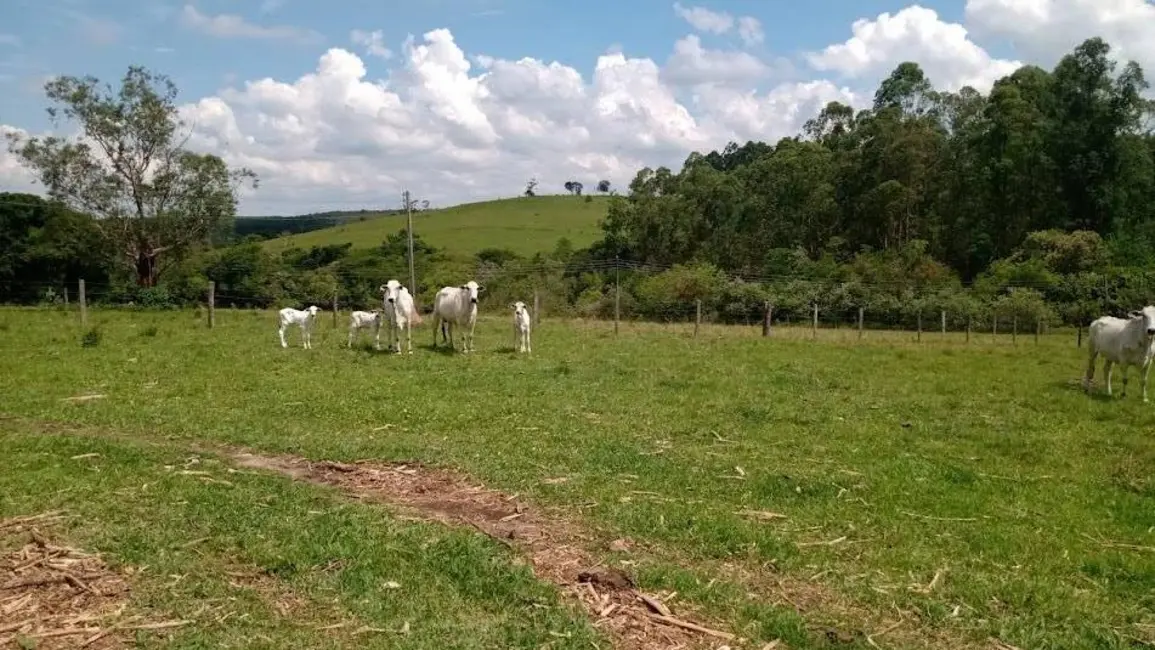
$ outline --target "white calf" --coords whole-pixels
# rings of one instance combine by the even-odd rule
[[[305,310],[299,310],[292,308],[285,308],[279,311],[279,335],[282,348],[288,348],[285,338],[285,330],[292,325],[298,325],[302,332],[303,347],[311,350],[311,328],[320,310],[317,306],[310,306]]]
[[[474,351],[473,336],[476,321],[478,294],[485,290],[472,280],[459,287],[443,287],[435,296],[433,309],[434,321],[433,333],[435,347],[437,343],[437,332],[442,322],[448,323],[448,335],[450,347],[456,350],[453,332],[455,325],[469,328],[463,334],[463,353]]]
[[[524,302],[519,301],[509,305],[513,311],[513,323],[515,346],[518,352],[531,353],[531,318],[527,308]]]
[[[1106,376],[1107,395],[1112,396],[1112,376],[1114,363],[1121,365],[1123,373],[1123,390],[1121,396],[1126,396],[1129,366],[1140,367],[1143,402],[1148,402],[1147,387],[1149,373],[1153,355],[1153,341],[1155,337],[1155,307],[1150,305],[1137,312],[1131,312],[1126,320],[1106,315],[1093,321],[1089,329],[1089,344],[1090,356],[1083,384],[1085,391],[1089,392],[1094,375],[1096,359],[1101,353],[1105,359],[1104,368]]]
[[[373,310],[371,311],[355,311],[351,312],[348,339],[348,345],[351,349],[353,345],[355,337],[359,334],[359,330],[364,329],[372,328],[375,335],[375,349],[380,350],[380,333],[382,322],[382,314],[381,310]]]
[[[401,354],[400,331],[405,331],[409,355],[413,352],[411,333],[412,324],[422,324],[422,318],[409,291],[394,278],[378,288],[383,294],[384,318],[390,329],[389,348],[395,350],[397,354]]]

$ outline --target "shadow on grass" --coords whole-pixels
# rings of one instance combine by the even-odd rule
[[[1057,381],[1051,383],[1052,388],[1069,393],[1074,393],[1083,394],[1089,399],[1102,402],[1113,402],[1120,399],[1121,389],[1121,383],[1117,378],[1112,382],[1115,395],[1111,396],[1107,395],[1105,386],[1099,382],[1092,383],[1091,392],[1088,394],[1084,392],[1081,379],[1072,379]]]

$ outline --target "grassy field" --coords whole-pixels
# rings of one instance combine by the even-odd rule
[[[749,639],[749,648],[778,639],[788,648],[1132,648],[1155,642],[1155,408],[1138,401],[1136,380],[1126,401],[1084,395],[1074,383],[1085,363],[1071,336],[1019,337],[979,335],[968,346],[954,336],[869,333],[861,343],[841,332],[789,332],[764,340],[751,328],[705,327],[696,340],[685,326],[624,325],[618,337],[606,323],[544,323],[535,333],[533,358],[511,354],[512,336],[504,319],[479,323],[476,356],[451,355],[426,349],[431,332],[419,327],[412,357],[340,348],[344,333],[324,320],[311,351],[278,347],[272,313],[217,311],[217,329],[208,332],[193,313],[91,313],[102,334],[99,345],[82,348],[74,314],[2,309],[0,372],[0,518],[65,507],[76,519],[62,534],[123,564],[155,567],[141,576],[132,606],[181,615],[200,597],[248,615],[237,628],[205,615],[173,637],[180,648],[236,643],[247,635],[264,634],[270,647],[323,645],[318,627],[344,620],[387,631],[359,641],[389,647],[605,648],[605,635],[549,586],[533,580],[515,552],[475,531],[398,518],[391,509],[343,499],[331,489],[267,473],[240,471],[197,445],[225,443],[263,452],[351,462],[360,459],[420,461],[454,469],[487,486],[528,499],[589,530],[591,552],[628,572],[650,593],[677,592],[674,610]],[[262,574],[268,584],[229,602],[234,564]],[[227,486],[178,473],[192,462],[231,482]],[[280,614],[276,594],[291,594],[299,614]],[[627,550],[605,550],[617,538],[631,540]],[[66,399],[86,392],[105,396],[85,401]]]
[[[561,237],[567,238],[577,247],[589,246],[600,234],[598,223],[605,215],[608,198],[593,195],[590,202],[571,196],[543,196],[480,202],[414,214],[414,231],[431,245],[456,253],[472,254],[487,248],[506,248],[524,255],[551,251]],[[386,237],[405,228],[407,218],[403,215],[376,217],[335,227],[269,240],[264,244],[269,250],[279,251],[288,248],[338,244],[351,242],[356,249],[378,246]]]

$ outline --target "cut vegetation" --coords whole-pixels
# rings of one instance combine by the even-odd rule
[[[560,238],[567,238],[576,247],[588,246],[601,236],[599,221],[605,217],[608,197],[538,196],[466,204],[444,209],[414,212],[414,232],[431,245],[456,254],[472,254],[488,248],[507,249],[526,256],[552,250]],[[263,244],[267,249],[275,252],[295,247],[306,248],[351,243],[355,249],[379,246],[388,236],[406,228],[406,216],[402,214],[384,216],[370,216],[338,226],[268,240]]]

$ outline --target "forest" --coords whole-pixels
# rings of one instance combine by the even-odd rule
[[[1101,313],[1124,313],[1152,301],[1155,284],[1155,107],[1140,65],[1116,60],[1104,40],[1092,37],[1048,70],[1028,65],[997,81],[987,95],[968,87],[955,92],[937,91],[916,62],[903,62],[879,85],[871,107],[860,110],[833,102],[806,123],[801,133],[775,142],[731,143],[719,151],[690,153],[679,172],[664,167],[640,170],[624,193],[612,197],[599,243],[578,251],[563,240],[556,249],[527,259],[499,249],[468,257],[417,243],[419,296],[470,275],[487,284],[494,305],[540,291],[551,313],[604,317],[612,310],[614,284],[622,284],[622,314],[646,318],[679,318],[693,310],[696,299],[717,319],[734,322],[756,318],[768,300],[782,316],[807,314],[814,303],[840,319],[864,308],[873,323],[901,323],[946,308],[954,319],[1003,314],[1080,324]],[[105,300],[162,306],[201,302],[208,279],[218,282],[218,294],[240,307],[307,303],[369,305],[383,276],[407,278],[403,231],[369,251],[353,251],[342,245],[270,254],[245,237],[213,247],[211,237],[165,253],[164,267],[147,283],[110,250],[109,239],[59,193],[47,200],[27,195],[0,195],[0,302],[39,302],[82,275],[107,289]]]

